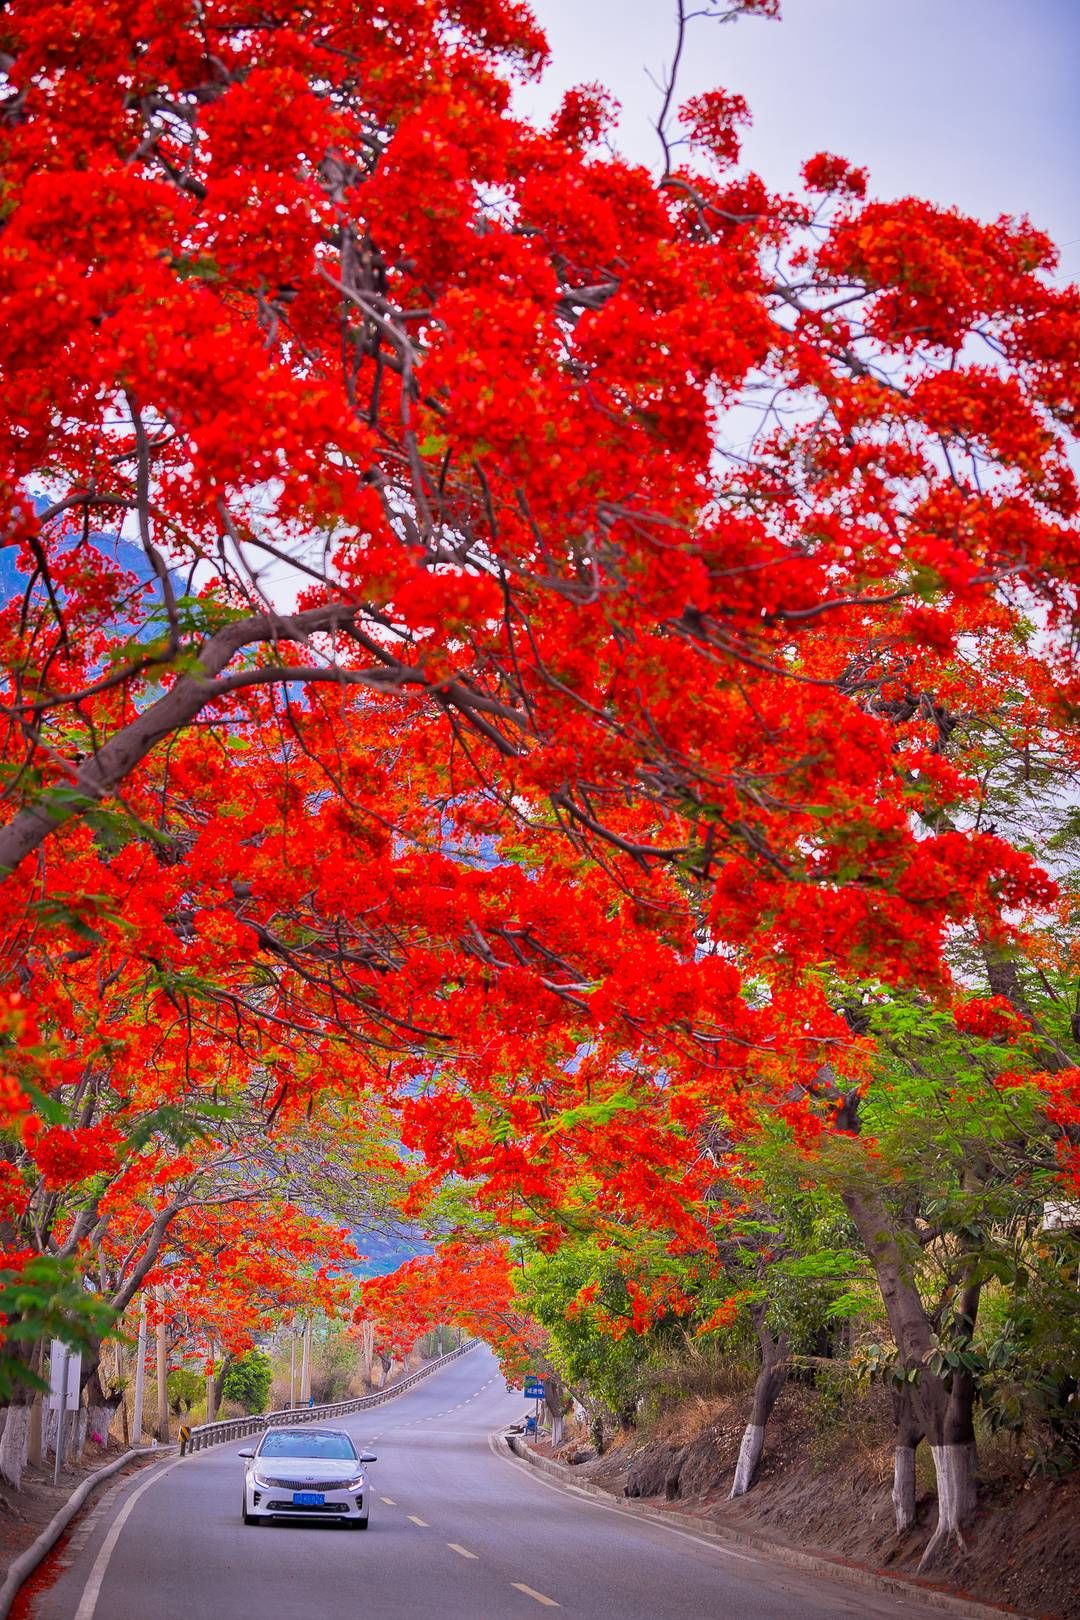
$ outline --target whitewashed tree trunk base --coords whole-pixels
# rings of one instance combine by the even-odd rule
[[[735,1498],[746,1494],[751,1486],[764,1448],[765,1425],[751,1424],[746,1427],[742,1438],[730,1497]]]
[[[117,1409],[113,1404],[94,1404],[86,1409],[85,1441],[95,1448],[99,1443],[103,1449],[107,1442]],[[100,1442],[95,1442],[93,1438],[96,1433],[100,1438]]]
[[[894,1478],[892,1497],[895,1514],[896,1532],[898,1536],[906,1534],[915,1524],[916,1510],[916,1454],[914,1446],[897,1445],[894,1452]]]
[[[71,1444],[67,1461],[72,1462],[81,1462],[88,1432],[87,1418],[88,1414],[87,1408],[81,1406],[69,1419],[71,1431]]]
[[[967,1552],[963,1530],[974,1514],[976,1503],[976,1448],[973,1443],[930,1447],[937,1481],[938,1507],[938,1523],[919,1564],[919,1572],[929,1568],[954,1546]]]
[[[0,1445],[0,1474],[16,1491],[21,1488],[22,1478],[27,1462],[30,1421],[30,1407],[23,1405],[15,1405],[7,1407]]]

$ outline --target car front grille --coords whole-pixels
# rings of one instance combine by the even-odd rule
[[[337,1504],[296,1504],[291,1499],[271,1500],[266,1504],[267,1511],[276,1511],[293,1515],[318,1514],[339,1516],[348,1513],[349,1507],[347,1503]]]
[[[262,1476],[267,1486],[272,1488],[290,1491],[321,1492],[340,1492],[348,1481],[338,1480],[325,1482],[319,1481],[310,1481],[298,1482],[294,1480],[270,1477],[272,1476]]]

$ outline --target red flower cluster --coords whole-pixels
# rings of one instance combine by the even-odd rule
[[[99,1173],[111,1174],[117,1168],[119,1151],[125,1139],[112,1120],[104,1120],[94,1126],[69,1128],[54,1126],[42,1130],[29,1128],[38,1124],[36,1120],[24,1127],[23,1138],[47,1186],[58,1187],[80,1182]]]

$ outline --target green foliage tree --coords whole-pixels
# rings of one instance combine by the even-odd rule
[[[272,1378],[272,1367],[270,1359],[264,1352],[255,1349],[245,1353],[232,1362],[225,1376],[222,1392],[223,1400],[237,1402],[246,1412],[257,1413],[266,1411]]]
[[[203,1394],[204,1382],[198,1373],[188,1367],[181,1367],[170,1372],[167,1379],[167,1393],[170,1410],[175,1413],[188,1412]]]

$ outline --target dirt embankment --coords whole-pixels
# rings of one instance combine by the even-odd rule
[[[734,1502],[728,1499],[745,1418],[746,1402],[727,1398],[695,1398],[659,1419],[648,1431],[625,1434],[600,1458],[578,1440],[560,1448],[559,1460],[576,1462],[581,1475],[611,1491],[714,1518],[718,1525],[758,1532],[778,1541],[846,1558],[866,1566],[913,1576],[937,1516],[931,1461],[925,1446],[920,1448],[916,1529],[899,1541],[895,1534],[891,1499],[892,1457],[888,1401],[884,1391],[874,1390],[854,1404],[835,1407],[815,1390],[789,1385],[770,1423],[761,1467],[750,1494]],[[979,1512],[968,1539],[968,1550],[932,1573],[936,1585],[1043,1620],[1080,1620],[1080,1478],[1075,1473],[1059,1481],[1026,1479],[1020,1457],[1003,1444],[983,1447]]]

